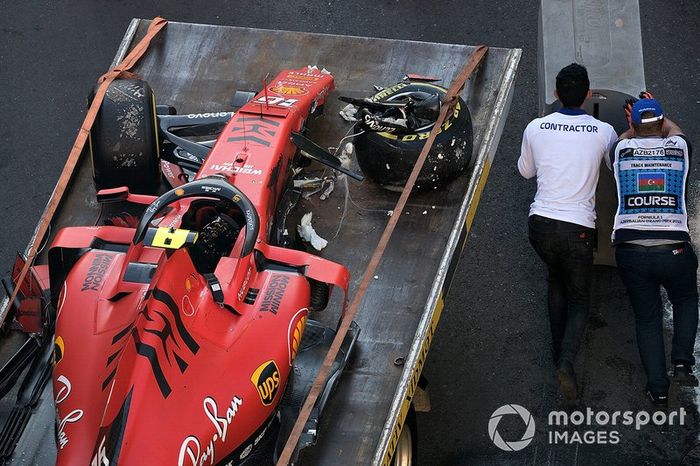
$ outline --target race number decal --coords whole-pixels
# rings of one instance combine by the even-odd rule
[[[291,107],[298,102],[298,99],[285,99],[281,97],[269,96],[262,96],[256,100],[256,102],[262,104],[275,105],[288,108]]]

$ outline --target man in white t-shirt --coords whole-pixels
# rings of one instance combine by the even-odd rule
[[[618,137],[612,126],[589,115],[582,109],[585,99],[591,95],[587,70],[582,65],[572,64],[563,68],[556,77],[556,96],[563,106],[560,110],[531,122],[524,131],[518,168],[523,178],[537,178],[537,191],[529,213],[529,240],[536,252],[545,263],[548,270],[548,306],[554,358],[561,392],[569,400],[578,399],[578,392],[574,370],[574,363],[585,329],[589,307],[595,233],[595,194],[601,163]]]

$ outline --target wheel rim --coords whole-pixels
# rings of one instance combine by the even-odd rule
[[[401,99],[401,98],[409,96],[412,92],[408,91],[410,92],[400,92],[397,94],[391,96],[385,101],[390,102],[395,101]],[[419,132],[426,132],[431,130],[434,126],[435,122],[433,122],[429,124],[421,127],[414,130],[414,132],[418,133]]]
[[[394,466],[412,466],[413,442],[411,430],[408,425],[405,425],[401,432],[394,456]]]

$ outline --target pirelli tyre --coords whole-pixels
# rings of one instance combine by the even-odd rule
[[[387,189],[399,190],[404,186],[433,127],[434,123],[419,129],[416,133],[400,134],[367,131],[355,137],[356,158],[363,173],[369,178]],[[466,170],[471,159],[473,144],[473,132],[471,114],[461,97],[443,124],[416,182],[415,190],[437,189],[452,181]],[[420,82],[408,82],[389,87],[371,97],[373,101],[379,102],[400,101],[413,92],[439,93],[441,100],[447,92],[445,88],[433,84]]]
[[[89,146],[96,189],[101,189],[127,186],[131,192],[142,193],[155,193],[160,185],[159,146],[154,95],[148,83],[142,80],[122,79],[113,81],[109,86],[90,133]],[[89,98],[90,103],[95,92]]]

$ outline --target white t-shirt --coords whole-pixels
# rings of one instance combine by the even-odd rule
[[[537,191],[530,209],[530,215],[537,215],[594,228],[596,216],[595,209],[595,193],[599,175],[600,162],[605,159],[608,164],[607,153],[617,139],[617,134],[611,125],[596,119],[579,109],[564,109],[530,122],[524,131],[518,168],[522,176],[528,179],[537,176]]]

